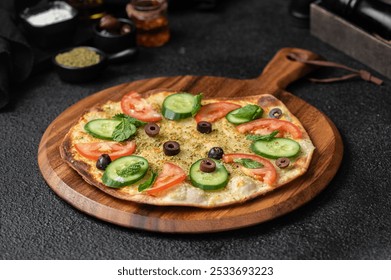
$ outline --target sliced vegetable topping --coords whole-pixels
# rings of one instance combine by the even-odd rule
[[[210,149],[208,153],[208,157],[211,158],[218,160],[222,158],[224,153],[223,149],[220,147],[214,147]]]
[[[196,114],[195,119],[197,123],[202,121],[206,121],[212,123],[224,117],[230,112],[241,107],[240,105],[235,104],[227,102],[215,102],[217,103],[212,103],[202,106],[198,113]]]
[[[186,179],[186,174],[181,167],[178,166],[174,164],[166,162],[163,166],[162,172],[158,175],[155,182],[152,187],[152,188],[147,189],[146,192],[150,195],[157,195],[162,191],[168,189],[181,183]]]
[[[223,157],[223,162],[228,163],[235,162],[235,159],[250,159],[261,163],[264,167],[256,168],[248,168],[241,166],[242,172],[248,175],[266,183],[270,185],[273,185],[277,178],[276,170],[272,163],[268,160],[256,155],[246,154],[241,154],[225,154]]]
[[[201,107],[201,101],[203,96],[201,93],[195,96],[195,105],[193,107],[192,112],[191,112],[193,117],[197,114]]]
[[[144,98],[142,98],[140,94],[135,91],[132,91],[122,97],[121,102],[121,106],[122,110],[125,114],[142,121],[147,122],[156,122],[161,120],[162,116],[158,112],[154,110],[151,104],[147,102]]]
[[[176,93],[178,94],[173,94],[165,98],[162,107],[162,113],[164,117],[171,120],[175,120],[187,118],[193,116],[197,113],[201,106],[201,102],[202,96],[201,94],[195,96],[189,93]]]
[[[269,134],[276,130],[278,130],[280,134],[284,135],[288,133],[295,139],[299,139],[302,138],[302,133],[299,127],[290,122],[284,120],[274,119],[259,119],[237,126],[236,128],[239,132],[244,133],[249,132],[253,134]]]
[[[87,158],[96,161],[103,154],[108,154],[112,161],[116,159],[123,156],[127,156],[133,154],[136,148],[136,144],[135,141],[132,141],[124,143],[120,143],[112,141],[104,141],[106,142],[86,143],[79,143],[75,144],[75,148],[78,152],[78,153]]]
[[[96,163],[96,167],[101,170],[105,170],[110,163],[111,163],[111,159],[109,155],[107,154],[102,154],[98,159]]]
[[[85,131],[91,135],[97,138],[108,140],[112,140],[120,142],[126,140],[135,134],[137,129],[133,122],[138,121],[132,118],[126,118],[116,117],[117,115],[112,119],[96,119],[89,122],[84,126]]]
[[[197,123],[197,129],[200,133],[207,134],[211,133],[212,131],[212,124],[210,122],[204,121],[202,121]]]
[[[143,183],[139,185],[138,190],[140,192],[141,192],[153,185],[154,181],[155,182],[157,175],[157,173],[153,171],[151,171],[151,177]]]
[[[300,145],[295,141],[290,139],[284,138],[275,138],[269,141],[261,141],[263,140],[253,142],[251,146],[252,151],[257,154],[265,157],[274,159],[282,157],[294,157],[298,155],[300,151]]]
[[[89,121],[84,127],[85,131],[94,137],[101,139],[108,140],[113,140],[113,133],[118,125],[120,125],[121,121],[120,120],[108,119],[94,119],[96,120]],[[135,127],[134,125],[134,132],[136,132]]]
[[[216,169],[216,165],[214,161],[215,160],[209,159],[203,159],[200,164],[200,171],[208,173],[214,172]]]
[[[135,125],[131,123],[125,118],[123,118],[113,131],[112,135],[112,139],[119,142],[124,141],[128,139],[136,133],[137,129]]]
[[[270,141],[275,138],[275,137],[279,132],[280,131],[276,130],[271,133],[266,135],[247,135],[246,138],[247,140],[256,141],[262,140],[263,141]]]
[[[168,156],[172,156],[177,155],[180,151],[180,144],[178,142],[174,141],[168,141],[163,144],[163,152]]]
[[[272,108],[274,109],[270,110],[269,115],[270,118],[273,118],[280,119],[282,115],[282,110],[279,108]]]
[[[147,124],[145,123],[147,122],[142,121],[127,115],[121,113],[113,116],[113,119],[120,120],[120,121],[124,119],[125,119],[130,123],[136,126],[137,128],[142,126]]]
[[[278,158],[275,162],[276,165],[281,169],[283,169],[289,166],[290,165],[290,161],[289,158]]]
[[[227,120],[232,123],[235,124],[240,124],[248,122],[257,119],[261,117],[263,113],[263,109],[257,105],[251,104],[250,104],[243,107],[230,112],[226,116]]]
[[[114,188],[118,188],[130,185],[138,181],[144,177],[148,169],[148,163],[146,159],[142,157],[138,156],[126,156],[117,159],[110,163],[106,169],[102,177],[102,182],[107,186]]]
[[[155,123],[149,122],[151,123],[147,123],[144,128],[146,134],[151,137],[154,137],[158,135],[160,131],[160,127]]]
[[[229,175],[224,165],[219,162],[215,160],[209,159],[214,162],[216,166],[214,172],[203,172],[201,169],[201,165],[204,159],[200,159],[191,166],[190,171],[190,179],[193,185],[197,187],[207,191],[216,190],[223,188],[228,184],[229,179]]]
[[[234,162],[240,164],[246,168],[254,169],[258,168],[263,167],[263,165],[262,163],[249,158],[237,158],[239,159],[234,159]]]

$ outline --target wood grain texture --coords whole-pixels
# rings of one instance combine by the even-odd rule
[[[242,80],[205,76],[182,76],[155,78],[119,85],[94,94],[80,101],[67,109],[50,124],[43,136],[39,147],[38,162],[42,174],[48,184],[56,194],[81,211],[105,221],[123,226],[153,231],[176,233],[192,233],[215,232],[234,229],[252,225],[278,217],[295,209],[309,201],[325,188],[338,170],[343,154],[343,145],[340,135],[333,123],[321,112],[301,99],[283,90],[290,83],[308,73],[312,69],[298,62],[291,61],[285,57],[290,51],[315,60],[318,56],[306,50],[296,49],[283,49],[278,52],[259,77],[255,79]],[[297,116],[309,134],[316,148],[311,164],[306,174],[283,187],[266,195],[238,205],[211,209],[202,209],[190,207],[161,207],[134,203],[114,198],[87,183],[60,158],[59,145],[69,129],[87,109],[99,103],[104,103],[109,100],[119,101],[124,94],[131,90],[145,92],[157,88],[165,88],[177,91],[202,92],[208,97],[226,97],[256,95],[266,93],[272,94],[284,102],[291,112]]]

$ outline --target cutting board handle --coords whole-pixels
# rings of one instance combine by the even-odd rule
[[[291,60],[288,56],[289,53],[294,53],[299,56],[307,60],[312,60],[321,59],[320,56],[310,51],[304,49],[292,48],[283,48],[277,52],[270,62],[267,64],[262,73],[256,80],[256,82],[260,87],[264,93],[272,94],[276,92],[280,89],[284,89],[291,83],[301,78],[306,75],[310,72],[317,68],[316,67],[299,62]]]

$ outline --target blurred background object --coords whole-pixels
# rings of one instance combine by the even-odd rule
[[[391,0],[323,0],[319,1],[311,0],[290,0],[289,13],[298,25],[303,27],[308,26],[310,15],[310,4],[314,2],[354,24],[370,33],[376,34],[385,39],[386,40],[391,40]]]
[[[391,40],[391,1],[379,0],[323,0],[322,5],[326,8],[367,31],[367,32],[379,35],[387,40]]]
[[[94,36],[93,37],[93,45],[98,48],[108,53],[113,53],[121,51],[125,49],[132,48],[136,49],[137,45],[136,40],[136,27],[133,21],[129,19],[125,18],[117,18],[111,15],[104,15],[99,22],[93,25]]]
[[[137,29],[137,43],[139,46],[150,47],[158,47],[163,45],[168,42],[170,37],[170,33],[168,24],[167,9],[167,0],[131,0],[129,4],[125,7],[128,15],[131,20],[135,22]]]
[[[295,25],[301,27],[308,27],[309,25],[310,11],[310,4],[316,0],[291,0],[289,6],[289,13],[291,16]]]
[[[60,78],[64,81],[72,83],[85,82],[95,79],[100,76],[106,67],[110,64],[128,61],[134,57],[136,50],[134,49],[128,49],[112,54],[107,54],[101,50],[90,46],[81,46],[63,50],[52,59],[55,69]]]
[[[311,18],[310,31],[312,35],[375,70],[385,76],[391,79],[391,41],[390,43],[391,17],[390,4],[379,0],[366,0],[358,1],[339,0],[337,1],[324,1],[311,4]]]
[[[61,46],[69,42],[73,37],[77,24],[77,19],[78,11],[63,1],[55,1],[42,4],[37,6],[26,8],[23,11],[19,16],[22,20],[25,33],[28,39],[34,42],[38,47],[48,48],[56,46]]]
[[[104,0],[67,0],[68,3],[79,11],[80,15],[81,18],[86,19],[98,19],[104,16],[105,15],[104,4]]]
[[[211,11],[215,10],[218,6],[219,1],[217,0],[168,0],[169,8],[174,10],[177,9],[181,9],[188,8],[195,9],[201,11]]]
[[[16,9],[18,1],[6,0],[2,0],[0,3],[0,16],[1,20],[0,29],[0,109],[7,105],[11,98],[10,91],[10,87],[12,83],[20,83],[27,79],[31,72],[33,65],[34,57],[33,52],[30,46],[19,29],[15,21]]]

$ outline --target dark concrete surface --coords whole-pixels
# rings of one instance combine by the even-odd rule
[[[370,69],[309,35],[309,30],[294,27],[288,17],[286,0],[264,1],[254,0],[222,1],[218,11],[206,13],[189,10],[169,12],[172,38],[166,46],[156,49],[143,49],[135,63],[110,66],[103,77],[93,82],[73,85],[64,83],[51,71],[38,74],[13,90],[15,103],[0,113],[1,134],[0,167],[0,259],[391,259],[391,253],[391,109],[391,80],[385,80],[385,85],[379,87],[359,80],[325,85],[313,84],[302,79],[287,89],[327,114],[339,129],[344,141],[345,151],[341,167],[332,182],[321,194],[304,206],[280,218],[255,226],[239,230],[216,234],[194,235],[173,235],[147,232],[118,227],[83,214],[56,196],[46,184],[38,169],[37,158],[38,145],[45,130],[58,114],[71,105],[94,92],[122,83],[145,78],[187,74],[225,76],[235,78],[249,78],[257,76],[279,48],[287,47],[306,48],[327,58],[357,68]],[[334,74],[338,71],[322,71],[317,75]]]

